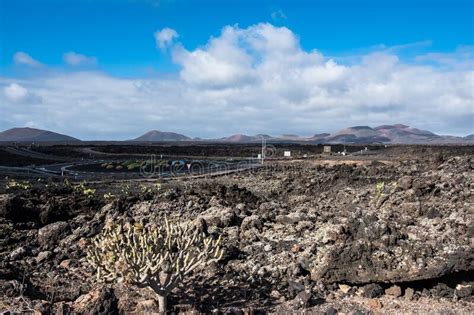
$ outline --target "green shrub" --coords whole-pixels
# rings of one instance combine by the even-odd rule
[[[17,182],[16,180],[12,179],[7,182],[6,187],[7,190],[26,190],[31,189],[32,186],[30,182],[29,181]]]

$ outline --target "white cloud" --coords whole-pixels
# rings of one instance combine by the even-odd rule
[[[9,100],[13,102],[18,102],[26,98],[28,94],[28,90],[22,86],[18,84],[14,83],[12,83],[7,86],[3,88],[4,93],[5,95],[8,99]]]
[[[168,47],[173,43],[174,39],[178,38],[179,36],[177,32],[173,29],[166,27],[161,30],[154,33],[156,44],[160,49],[164,49]]]
[[[438,53],[432,52],[421,55],[416,57],[416,61],[422,62],[426,62],[431,63],[445,67],[451,68],[468,69],[474,69],[474,51],[473,47],[469,46],[460,46],[456,51],[448,53]]]
[[[97,63],[97,59],[94,57],[85,56],[85,55],[74,52],[68,52],[64,54],[63,55],[63,60],[68,64],[72,66],[89,65],[94,65]]]
[[[286,133],[309,135],[324,131],[332,131],[352,125],[375,125],[393,123],[402,123],[424,129],[462,135],[473,133],[474,101],[472,91],[474,72],[467,60],[472,47],[465,47],[448,55],[429,55],[438,60],[436,64],[426,62],[427,55],[407,61],[386,49],[366,54],[358,63],[342,64],[323,55],[316,50],[306,51],[300,46],[298,37],[289,29],[268,24],[260,24],[245,28],[226,26],[218,37],[209,39],[208,43],[193,50],[177,45],[173,49],[173,60],[181,67],[178,78],[124,79],[97,72],[86,71],[67,73],[50,73],[41,77],[25,79],[20,83],[32,97],[42,101],[21,106],[7,106],[7,114],[0,119],[1,125],[20,126],[31,121],[45,127],[86,139],[125,139],[137,136],[151,129],[176,131],[192,136],[213,137],[236,133],[267,133],[276,135]],[[13,79],[0,77],[0,87],[8,87],[17,82]],[[0,103],[8,104],[14,101],[5,94]]]
[[[14,62],[19,65],[27,65],[33,67],[37,67],[41,66],[41,63],[36,60],[29,55],[29,54],[22,52],[18,52],[14,54]]]

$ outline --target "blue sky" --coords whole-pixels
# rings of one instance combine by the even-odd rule
[[[444,133],[460,134],[473,132],[472,95],[465,91],[472,82],[472,47],[474,43],[474,2],[457,0],[383,0],[283,1],[263,0],[257,1],[113,0],[0,0],[0,88],[4,88],[3,109],[6,113],[0,120],[0,129],[25,124],[61,131],[87,138],[124,138],[145,132],[144,128],[163,129],[186,132],[192,136],[211,136],[232,133],[291,133],[310,134],[355,124],[406,123]],[[292,35],[280,39],[294,41],[290,49],[278,45],[279,54],[302,54],[301,60],[289,62],[284,70],[309,79],[306,89],[298,86],[273,99],[262,99],[257,95],[273,90],[266,80],[283,70],[268,67],[276,54],[257,48],[254,39],[277,42],[276,33],[283,34],[287,29]],[[459,82],[437,98],[446,98],[446,104],[418,104],[423,100],[436,98],[422,86],[416,91],[404,91],[407,87],[397,79],[408,72],[407,67],[421,78],[429,72],[432,85],[454,80]],[[52,90],[70,93],[69,87],[56,82],[73,82],[85,87],[74,92],[75,98],[67,100],[68,106],[91,107],[101,120],[93,124],[85,113],[83,127],[70,124],[78,120],[63,112]],[[231,123],[219,123],[208,117],[195,122],[186,121],[168,114],[174,121],[158,115],[150,120],[149,116],[165,112],[171,107],[188,107],[189,113],[204,108],[204,103],[217,105]],[[95,80],[112,84],[130,84],[135,88],[121,105],[112,104],[113,98],[106,87],[93,96],[85,83]],[[135,105],[146,118],[135,117],[134,122],[125,122],[119,114],[102,118],[107,108],[126,112]],[[327,69],[329,59],[339,67],[333,82],[317,80],[317,66]],[[384,95],[363,102],[364,90],[382,84],[386,90]],[[373,80],[364,87],[352,84],[356,78],[364,77],[359,68],[371,71]],[[173,31],[174,36],[161,47],[155,35],[165,28]],[[347,116],[334,123],[310,123],[307,118],[331,119],[345,110]],[[236,101],[230,93],[238,89],[254,94],[246,102]],[[375,74],[383,65],[400,76],[387,83],[385,74]],[[193,104],[182,96],[195,91],[207,100]],[[294,113],[295,108],[306,114],[297,115],[282,126],[281,113]],[[335,85],[343,91],[350,90],[354,93],[338,100],[333,94]],[[426,110],[412,116],[407,109],[427,105]],[[260,90],[250,91],[243,83],[258,82]],[[451,120],[442,113],[450,103],[453,107]],[[230,27],[232,40],[228,41],[223,36],[225,27]],[[44,119],[44,111],[65,122]],[[425,114],[432,114],[434,120],[426,123]],[[250,59],[250,67],[236,69]],[[261,123],[262,111],[270,122]],[[292,82],[280,82],[285,87],[292,87]],[[48,85],[42,85],[41,78],[48,78]],[[272,30],[265,30],[257,25],[268,25]],[[208,75],[199,79],[199,75],[210,69]],[[416,94],[404,100],[401,94]],[[350,103],[356,96],[361,98],[360,102]],[[119,130],[113,128],[119,123],[125,126]],[[214,51],[211,41],[218,38]],[[314,69],[312,74],[303,73],[309,68]],[[385,121],[391,119],[404,119],[410,121]]]
[[[37,59],[52,66],[61,66],[63,51],[77,51],[98,57],[101,69],[120,75],[144,75],[148,70],[167,71],[176,70],[168,55],[158,53],[152,36],[155,30],[167,27],[175,29],[180,35],[180,40],[187,49],[193,49],[206,42],[210,36],[218,36],[222,26],[237,24],[243,28],[261,22],[267,22],[288,27],[300,37],[302,47],[308,50],[317,49],[325,54],[339,56],[381,45],[391,46],[419,42],[431,41],[430,49],[442,52],[453,51],[458,45],[470,45],[474,44],[473,25],[473,1],[459,0],[435,1],[421,0],[378,0],[273,1],[267,0],[195,1],[173,0],[152,1],[142,0],[96,0],[1,0],[1,70],[12,72],[12,55],[18,51],[26,51]]]

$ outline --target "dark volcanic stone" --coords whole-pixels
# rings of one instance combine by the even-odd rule
[[[311,292],[305,290],[298,293],[293,302],[293,306],[296,308],[306,307],[307,306],[309,301],[311,298]]]
[[[384,291],[382,287],[380,285],[376,284],[369,284],[361,288],[362,290],[362,296],[369,298],[374,298],[378,297],[382,295]]]
[[[435,208],[431,208],[427,211],[426,216],[427,218],[432,219],[440,217],[442,217],[441,213]]]
[[[326,310],[325,315],[336,315],[338,313],[336,309],[332,307],[330,307]]]
[[[473,292],[473,289],[472,285],[458,285],[455,292],[457,297],[461,298],[465,298],[471,296]]]
[[[294,281],[288,281],[288,290],[290,295],[295,295],[293,294],[298,293],[304,290],[305,288],[306,287],[302,284]]]
[[[453,298],[454,290],[445,284],[443,283],[439,283],[430,290],[431,295],[437,297]]]
[[[40,210],[31,201],[21,197],[17,196],[12,197],[8,196],[4,196],[0,205],[0,216],[11,220],[16,223],[21,222],[37,221],[39,214]]]

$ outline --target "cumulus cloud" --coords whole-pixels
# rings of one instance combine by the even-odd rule
[[[63,61],[72,66],[90,65],[94,65],[97,63],[97,59],[95,57],[91,57],[81,54],[74,52],[68,52],[64,54],[63,55]]]
[[[156,44],[162,50],[168,47],[173,44],[174,39],[178,38],[179,34],[173,29],[166,27],[161,30],[154,33]]]
[[[5,95],[10,101],[15,102],[21,101],[27,97],[28,93],[27,89],[20,85],[15,83],[12,83],[7,86],[3,88],[4,93]]]
[[[9,106],[7,115],[0,122],[13,126],[33,121],[52,129],[86,139],[125,139],[137,136],[151,129],[177,131],[191,136],[214,137],[236,133],[266,133],[278,135],[284,133],[307,135],[354,125],[375,125],[393,123],[402,123],[433,131],[465,135],[473,132],[474,102],[472,91],[474,72],[468,57],[473,48],[465,47],[448,55],[426,55],[407,60],[386,49],[367,53],[356,63],[345,64],[325,56],[316,50],[307,51],[301,47],[298,36],[289,29],[268,24],[260,24],[244,28],[229,26],[223,28],[222,33],[195,49],[189,50],[182,46],[174,46],[172,57],[180,68],[178,78],[118,78],[104,73],[87,71],[67,73],[50,73],[45,76],[22,81],[21,85],[33,96],[41,100],[41,105]],[[0,86],[8,87],[15,83],[14,79],[0,78]],[[4,94],[3,104],[14,102]]]
[[[25,65],[33,67],[38,67],[42,65],[42,64],[33,58],[28,54],[24,52],[18,52],[14,54],[14,62],[19,65]]]

